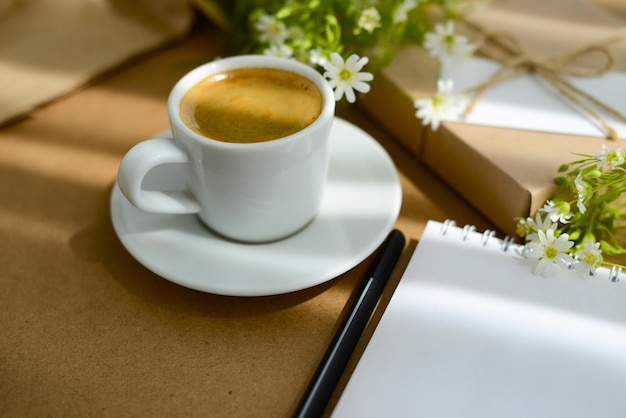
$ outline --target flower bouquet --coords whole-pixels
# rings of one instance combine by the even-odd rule
[[[220,14],[228,20],[230,29],[229,37],[233,53],[260,53],[296,59],[309,64],[319,70],[329,81],[334,90],[337,102],[345,98],[350,103],[356,102],[357,93],[366,94],[370,88],[368,82],[391,61],[399,47],[406,42],[421,43],[437,23],[457,19],[471,11],[477,0],[307,0],[303,1],[287,0],[255,0],[241,1],[219,0],[197,0],[201,10],[214,10],[216,6],[220,8]]]
[[[549,275],[557,268],[574,268],[584,276],[595,275],[598,267],[603,265],[619,270],[623,269],[621,264],[605,260],[602,253],[615,257],[626,253],[626,249],[620,241],[620,232],[626,229],[626,163],[626,155],[623,150],[605,146],[595,155],[580,155],[580,159],[561,166],[558,171],[564,174],[554,179],[560,187],[558,194],[541,208],[534,217],[518,219],[518,234],[526,239],[525,253],[528,257],[537,260],[535,272],[541,275]]]

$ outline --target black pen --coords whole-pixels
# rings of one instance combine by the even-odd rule
[[[316,418],[321,416],[352,353],[375,308],[385,285],[405,245],[405,238],[399,230],[392,230],[388,236],[383,249],[370,275],[365,279],[356,299],[341,327],[339,328],[321,362],[294,417],[301,418]]]

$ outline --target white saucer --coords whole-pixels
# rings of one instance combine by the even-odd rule
[[[247,244],[228,241],[213,234],[203,226],[195,215],[166,215],[143,212],[130,204],[122,194],[117,184],[113,189],[111,200],[111,213],[114,229],[126,249],[145,267],[166,279],[186,287],[215,294],[239,296],[259,296],[285,293],[311,287],[334,278],[355,266],[369,255],[383,242],[398,216],[402,199],[402,190],[394,163],[381,145],[364,131],[336,117],[332,131],[332,146],[328,181],[320,211],[314,220],[300,232],[284,240],[263,244]]]

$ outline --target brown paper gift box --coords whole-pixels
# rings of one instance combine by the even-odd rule
[[[490,127],[460,123],[444,122],[437,131],[422,127],[421,122],[415,116],[414,99],[434,95],[439,70],[438,63],[421,46],[413,45],[401,49],[394,60],[373,82],[371,92],[360,99],[360,105],[406,147],[408,151],[432,170],[505,233],[515,235],[516,218],[534,214],[555,191],[553,180],[560,165],[575,159],[574,153],[595,154],[603,145],[625,147],[621,143],[599,138]],[[601,6],[580,0],[555,0],[551,1],[501,0],[471,15],[470,19],[493,31],[504,31],[516,37],[532,52],[548,56],[600,39],[625,25],[626,4],[618,4],[620,0],[603,0]],[[626,42],[610,46],[615,56],[615,69],[626,70]]]

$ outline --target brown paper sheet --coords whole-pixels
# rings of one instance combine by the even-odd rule
[[[191,7],[183,0],[167,0],[156,2],[142,1],[126,2],[118,0],[16,0],[7,4],[0,18],[0,95],[0,125],[22,115],[40,105],[76,89],[100,74],[139,54],[150,50],[187,33],[192,21]]]

